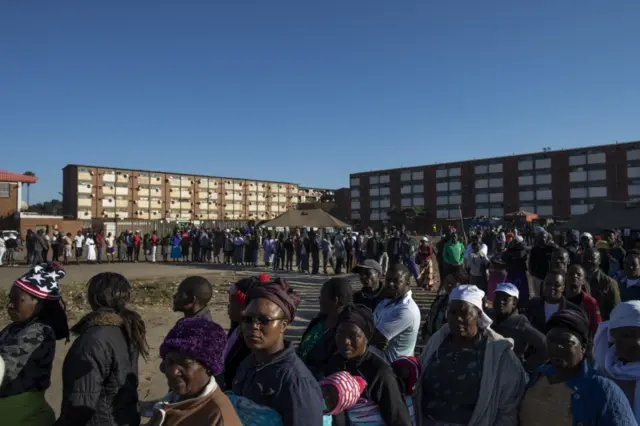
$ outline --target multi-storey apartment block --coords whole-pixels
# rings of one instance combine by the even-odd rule
[[[585,213],[599,200],[605,199],[623,201],[640,196],[640,141],[625,143],[457,162],[350,174],[350,218],[366,223],[387,219],[387,212],[393,208],[410,208],[423,211],[426,219],[435,223],[438,219],[450,219],[479,216],[498,216],[524,209],[544,217],[566,218]]]
[[[117,219],[218,220],[269,220],[297,206],[300,199],[298,185],[290,183],[195,175],[139,170],[130,170],[97,166],[67,165],[63,170],[63,210],[65,215],[79,219]]]
[[[311,203],[326,202],[330,202],[334,201],[334,197],[335,193],[333,190],[317,188],[300,187],[298,192],[299,198],[299,203]]]

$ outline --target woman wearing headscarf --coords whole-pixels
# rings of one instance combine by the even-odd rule
[[[42,264],[35,267],[15,281],[9,293],[7,307],[7,312],[12,322],[0,332],[0,358],[4,360],[0,379],[0,423],[8,425],[35,426],[50,426],[55,422],[55,416],[53,410],[45,400],[45,392],[51,384],[51,373],[56,347],[56,340],[68,339],[69,335],[66,313],[61,298],[58,280],[65,276],[65,272],[55,264]]]
[[[589,364],[585,357],[589,341],[589,327],[587,318],[582,312],[570,310],[564,310],[554,313],[547,323],[547,343],[549,363],[538,368],[537,374],[532,377],[520,408],[520,426],[552,425],[617,426],[635,426],[637,423],[626,396],[613,381],[598,374]]]
[[[60,416],[54,426],[102,426],[137,425],[141,421],[138,409],[138,359],[141,354],[145,360],[148,355],[145,324],[139,314],[127,308],[131,292],[131,286],[125,277],[116,273],[104,272],[96,275],[89,280],[87,288],[87,298],[92,311],[71,328],[71,332],[77,336],[66,355],[62,369],[63,392]]]
[[[368,343],[375,333],[375,325],[373,315],[370,309],[362,305],[349,304],[342,311],[338,319],[338,324],[335,336],[337,351],[329,360],[325,368],[325,376],[342,371],[346,371],[354,376],[361,376],[368,383],[362,395],[366,399],[378,405],[382,419],[390,426],[411,426],[411,420],[396,378],[390,365],[383,359],[371,351]],[[335,415],[332,423],[339,426],[348,424],[346,420],[346,413]]]
[[[182,255],[181,248],[181,237],[177,228],[174,232],[173,236],[171,238],[171,257],[174,262],[178,261]]]
[[[502,260],[507,266],[507,282],[514,284],[518,289],[520,296],[518,308],[525,308],[530,298],[530,292],[527,272],[528,268],[527,261],[528,254],[522,236],[513,238],[512,242],[508,243],[507,248],[501,255]]]
[[[311,320],[301,339],[297,354],[316,377],[322,377],[327,362],[336,351],[335,338],[335,331],[338,324],[338,318],[345,306],[352,302],[353,296],[351,283],[346,278],[334,277],[324,283],[321,290],[319,303],[320,307],[318,316]]]
[[[295,318],[296,309],[300,299],[284,280],[278,279],[271,282],[251,288],[248,292],[246,299],[247,306],[242,314],[242,336],[251,353],[240,365],[233,380],[233,392],[237,395],[247,397],[257,404],[267,406],[274,409],[282,416],[283,426],[321,426],[323,422],[323,403],[320,386],[309,370],[296,354],[292,344],[284,340],[284,334],[289,325]]]
[[[166,376],[171,391],[155,405],[152,417],[147,426],[179,426],[188,424],[202,426],[241,426],[240,420],[228,397],[223,393],[216,382],[214,376],[221,373],[223,368],[223,353],[226,343],[225,331],[220,325],[204,318],[194,317],[179,321],[167,335],[160,348],[160,353],[163,365],[162,371]]]
[[[518,409],[526,384],[526,374],[518,357],[513,351],[513,342],[501,336],[488,327],[493,323],[483,311],[484,292],[472,285],[460,285],[451,292],[447,314],[447,323],[431,337],[422,353],[420,361],[423,371],[414,391],[414,407],[417,426],[456,426],[460,425],[489,426],[509,426],[518,425]]]
[[[597,370],[614,380],[626,395],[633,410],[636,421],[640,423],[640,301],[634,300],[619,304],[612,311],[610,320],[601,324],[595,337],[594,348],[594,365]]]
[[[231,285],[229,292],[228,314],[230,321],[230,327],[227,338],[228,340],[223,354],[224,360],[224,378],[220,380],[220,385],[226,390],[230,390],[238,367],[251,352],[243,340],[241,329],[242,313],[246,307],[246,299],[248,291],[252,288],[263,283],[269,283],[270,279],[269,275],[263,273],[258,276],[244,278]]]

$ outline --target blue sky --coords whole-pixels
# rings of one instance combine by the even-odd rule
[[[263,1],[165,1],[137,0],[91,1],[82,0],[36,1],[4,0],[0,17],[0,169],[36,172],[41,181],[31,189],[31,202],[54,198],[62,186],[62,169],[68,162],[289,181],[308,186],[334,187],[347,186],[350,172],[484,157],[640,139],[640,33],[637,28],[640,2],[633,0],[583,0],[391,1],[387,0]]]

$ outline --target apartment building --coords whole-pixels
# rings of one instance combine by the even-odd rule
[[[622,201],[640,197],[640,141],[598,146],[474,160],[350,174],[350,211],[352,220],[359,220],[364,224],[387,219],[387,212],[392,208],[411,208],[423,211],[427,221],[435,223],[440,220],[479,216],[500,216],[520,209],[536,213],[542,217],[565,219],[585,213],[599,200],[605,199]]]
[[[300,187],[298,194],[300,203],[308,203],[329,202],[333,202],[335,198],[335,192],[332,190],[320,188]]]
[[[136,219],[157,220],[161,219],[186,221],[191,220],[269,220],[297,206],[300,198],[298,185],[291,183],[184,174],[142,170],[135,170],[83,165],[67,165],[63,170],[63,211],[66,216],[81,219]]]

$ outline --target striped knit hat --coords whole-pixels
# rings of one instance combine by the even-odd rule
[[[333,387],[337,390],[338,398],[336,406],[331,410],[325,413],[326,414],[334,415],[350,408],[358,401],[367,384],[365,380],[359,376],[353,376],[346,371],[342,371],[328,376],[325,378],[319,381],[320,387],[329,386]]]
[[[400,390],[406,395],[411,396],[417,381],[421,374],[422,370],[421,365],[415,357],[411,356],[402,356],[395,360],[391,365],[392,368],[397,377],[400,378],[406,388]]]
[[[39,299],[58,300],[61,298],[60,289],[58,281],[65,276],[65,271],[56,263],[43,263],[34,267],[15,281],[14,285],[26,292]]]

